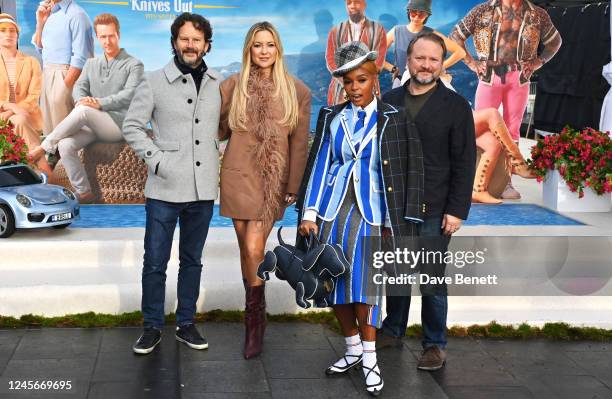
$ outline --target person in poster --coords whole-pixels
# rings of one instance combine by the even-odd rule
[[[91,21],[84,9],[73,0],[42,0],[36,12],[36,29],[31,42],[42,55],[43,69],[41,104],[43,116],[43,133],[47,135],[69,114],[74,107],[72,95],[72,90],[81,73],[86,60],[94,56],[94,45]]]
[[[375,62],[380,71],[383,67],[387,50],[386,35],[385,31],[382,25],[367,18],[365,14],[365,10],[367,6],[366,0],[345,0],[348,19],[335,26],[329,31],[326,52],[326,58],[327,68],[331,74],[337,67],[335,57],[335,51],[345,43],[355,41],[359,41],[363,43],[372,51],[377,51],[378,57]],[[328,89],[328,95],[327,100],[328,106],[346,102],[345,93],[341,80],[333,76]],[[380,95],[380,85],[377,76],[375,89]]]
[[[17,46],[20,29],[15,20],[11,15],[3,13],[0,17],[0,52],[3,68],[0,68],[0,119],[11,122],[14,127],[16,134],[24,139],[26,146],[30,149],[40,145],[40,132],[42,128],[42,115],[39,105],[41,86],[41,68],[39,63],[36,59],[17,50]],[[52,170],[46,159],[42,158],[36,162],[36,167],[51,176]]]
[[[303,82],[288,74],[283,57],[283,49],[279,33],[270,22],[259,22],[250,27],[244,42],[241,71],[227,78],[221,85],[222,102],[219,135],[220,140],[230,139],[223,157],[220,180],[220,215],[232,218],[239,245],[242,276],[246,292],[245,301],[245,334],[244,357],[249,359],[261,354],[266,321],[265,283],[255,275],[263,258],[267,239],[275,222],[283,218],[286,207],[294,203],[304,171],[308,149],[308,136],[311,107],[311,92]]]
[[[199,294],[203,251],[218,192],[219,155],[217,138],[221,103],[220,86],[222,75],[207,66],[203,59],[210,49],[212,38],[212,27],[207,19],[198,14],[184,13],[176,18],[171,27],[171,41],[174,57],[164,68],[148,73],[136,90],[123,124],[124,137],[139,158],[143,159],[149,169],[145,189],[145,202],[146,219],[142,281],[142,307],[144,331],[132,348],[136,354],[150,354],[161,340],[161,330],[165,321],[164,313],[166,271],[178,219],[180,224],[179,255],[176,319],[176,340],[193,349],[201,350],[208,348],[208,342],[197,330],[194,321]],[[147,134],[149,122],[153,132],[153,139]]]
[[[478,75],[479,83],[476,94],[475,109],[498,108],[503,104],[503,118],[514,141],[519,142],[521,124],[528,102],[530,79],[533,73],[554,57],[563,42],[546,11],[526,0],[490,0],[476,6],[458,23],[450,34],[450,38],[465,49],[465,41],[472,35],[476,51],[476,59],[467,50],[464,61],[468,67]],[[513,188],[511,180],[502,195],[503,199],[520,199],[520,193]],[[537,51],[541,45],[542,51]]]
[[[385,63],[385,69],[393,74],[393,89],[399,86],[409,79],[409,76],[403,77],[407,69],[406,66],[407,57],[406,53],[409,43],[421,32],[434,32],[444,39],[447,48],[450,55],[444,62],[443,66],[444,70],[441,80],[450,84],[452,76],[445,71],[464,58],[465,54],[465,50],[445,36],[429,27],[425,25],[432,14],[431,6],[432,0],[410,0],[406,7],[407,15],[409,23],[395,26],[387,34],[387,47],[390,48],[395,43],[394,50],[395,65],[388,62]]]
[[[492,196],[488,191],[489,184],[502,148],[506,150],[511,158],[512,172],[526,178],[534,178],[519,150],[517,145],[513,142],[506,126],[498,111],[494,108],[483,108],[473,112],[476,132],[476,145],[483,150],[477,169],[472,194],[472,202],[498,204],[503,202]],[[452,76],[445,71],[464,57],[466,53],[462,47],[442,34],[426,26],[427,19],[431,16],[431,0],[410,0],[407,6],[409,25],[399,25],[393,28],[387,35],[387,45],[395,44],[394,49],[396,66],[385,62],[385,69],[393,73],[398,77],[393,84],[394,88],[404,84],[410,79],[410,74],[406,67],[406,51],[409,44],[420,32],[433,32],[443,39],[450,55],[444,61],[444,71],[440,77],[441,81],[451,89],[454,90],[451,84]]]
[[[301,213],[299,232],[303,237],[313,232],[323,242],[342,245],[350,267],[337,281],[327,300],[339,321],[346,345],[346,354],[325,370],[327,375],[341,374],[360,364],[364,374],[367,392],[376,396],[381,392],[384,384],[376,353],[376,328],[381,326],[382,320],[381,304],[382,286],[377,286],[373,292],[368,287],[375,271],[366,252],[376,244],[369,245],[370,237],[391,236],[411,237],[417,234],[417,224],[422,221],[421,201],[423,197],[423,165],[421,147],[417,132],[408,126],[404,111],[377,99],[375,93],[379,70],[376,62],[378,55],[362,42],[352,41],[336,49],[333,76],[342,79],[349,101],[321,109],[317,123],[316,136],[310,153],[297,207]]]
[[[133,97],[135,89],[141,82],[144,71],[143,64],[120,47],[120,32],[119,21],[114,15],[105,13],[94,17],[94,30],[103,50],[103,54],[87,60],[80,76],[75,85],[73,95],[76,106],[64,120],[60,122],[52,132],[48,134],[40,145],[30,150],[29,157],[34,160],[44,159],[43,154],[59,152],[63,164],[71,184],[75,190],[80,203],[89,203],[96,200],[83,164],[79,156],[79,151],[95,141],[115,142],[124,140],[121,128],[125,115]]]

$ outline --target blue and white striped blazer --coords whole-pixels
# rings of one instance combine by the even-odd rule
[[[423,205],[423,189],[424,183],[422,150],[418,132],[413,124],[409,124],[404,110],[377,100],[377,136],[382,166],[382,175],[385,192],[386,207],[393,236],[405,237],[418,235],[418,224],[422,221],[425,214],[425,209]],[[321,107],[318,116],[314,141],[310,151],[296,204],[296,211],[298,211],[298,225],[306,216],[306,192],[312,179],[316,160],[321,150],[324,136],[330,134],[330,122],[347,107],[347,102],[333,106]],[[305,240],[297,239],[297,244],[300,248],[305,249]]]
[[[325,133],[313,167],[313,174],[307,187],[304,207],[305,211],[313,210],[317,212],[318,217],[326,221],[333,220],[337,215],[347,192],[350,184],[354,185],[358,207],[364,220],[371,225],[383,225],[387,213],[377,133],[377,111],[374,103],[374,110],[365,121],[365,129],[356,137],[354,130],[357,121],[352,106],[349,102],[346,107],[334,117]]]

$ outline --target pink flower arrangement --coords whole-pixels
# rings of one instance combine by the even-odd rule
[[[27,164],[28,162],[27,158],[28,148],[23,138],[17,135],[14,131],[14,126],[9,122],[0,120],[0,162],[12,161]]]
[[[577,192],[580,199],[584,196],[584,188],[589,187],[599,195],[612,192],[612,141],[608,134],[589,128],[579,131],[566,127],[557,135],[551,135],[539,140],[531,149],[531,158],[528,162],[536,174],[539,182],[543,181],[548,171],[556,168],[572,192]]]

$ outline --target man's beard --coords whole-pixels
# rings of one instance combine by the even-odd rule
[[[419,71],[413,74],[411,70],[411,78],[417,85],[424,86],[428,85],[439,79],[440,73],[425,71]],[[431,73],[431,77],[424,79],[418,77],[418,72],[427,72]]]
[[[179,61],[183,64],[192,68],[194,68],[198,66],[202,61],[204,55],[203,51],[199,53],[196,50],[187,48],[183,51],[177,51],[177,57]],[[182,56],[187,53],[196,53],[197,57],[195,61],[189,61],[187,60]]]
[[[365,15],[363,12],[358,12],[360,13],[353,14],[349,14],[349,18],[351,22],[355,23],[359,23],[360,22],[364,19]]]

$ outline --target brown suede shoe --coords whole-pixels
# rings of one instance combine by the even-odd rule
[[[95,202],[96,198],[96,196],[90,191],[81,194],[77,193],[77,198],[80,204],[90,204]]]
[[[401,348],[403,343],[402,342],[402,338],[389,335],[382,332],[382,330],[377,330],[376,341],[376,349],[395,348]]]
[[[418,361],[417,367],[419,370],[432,371],[438,370],[442,368],[446,361],[446,354],[444,350],[442,350],[436,346],[432,346],[427,348],[422,352],[421,356]]]

